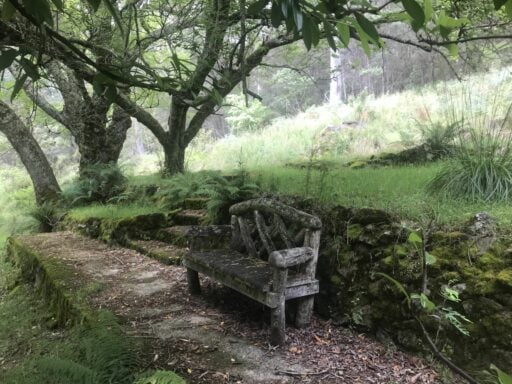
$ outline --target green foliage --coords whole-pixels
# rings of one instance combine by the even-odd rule
[[[491,364],[490,369],[496,373],[497,379],[497,383],[500,384],[512,384],[512,376],[508,375],[508,374],[501,370],[497,367],[495,365]]]
[[[427,144],[432,152],[439,158],[450,154],[452,147],[452,143],[459,133],[460,131],[460,123],[458,122],[444,123],[439,121],[437,122],[430,121],[426,124],[418,124],[425,144]]]
[[[451,198],[464,198],[475,201],[510,201],[512,197],[512,134],[510,120],[510,107],[503,118],[496,126],[496,120],[485,117],[482,124],[470,126],[460,137],[453,153],[453,160],[447,162],[441,170],[430,182],[427,188],[429,192]]]
[[[40,379],[55,383],[98,384],[109,383],[130,384],[135,380],[134,371],[137,366],[136,355],[113,315],[105,312],[99,314],[98,318],[92,321],[83,329],[79,332],[77,342],[79,350],[77,360],[53,358],[39,358],[33,362],[35,370],[39,373]]]
[[[245,97],[242,95],[229,95],[226,101],[228,105],[226,109],[226,119],[230,127],[233,134],[239,134],[245,132],[251,132],[259,130],[269,123],[274,115],[270,109],[264,105],[258,100],[251,100],[248,106],[245,103]]]
[[[201,195],[208,192],[206,187],[205,187],[210,179],[215,179],[220,176],[220,172],[202,172],[178,174],[168,179],[165,184],[160,186],[153,199],[162,207],[169,209],[173,209],[181,207],[183,203],[187,198]]]
[[[134,382],[134,384],[185,384],[184,380],[173,372],[165,371],[156,371],[148,376],[139,379]]]
[[[260,188],[255,184],[249,182],[247,174],[242,171],[232,176],[223,176],[218,172],[202,172],[186,174],[179,174],[167,180],[165,184],[160,187],[154,198],[158,204],[166,209],[172,209],[181,207],[186,198],[201,196],[210,198],[207,206],[209,219],[214,223],[228,223],[230,218],[228,211],[230,206],[238,202],[255,197],[260,192]]]
[[[227,224],[230,220],[229,207],[236,203],[256,197],[261,191],[259,186],[249,182],[246,172],[240,171],[237,175],[227,178],[221,176],[213,177],[206,181],[202,191],[209,199],[207,206],[209,219],[215,224]]]
[[[125,190],[126,184],[126,179],[117,165],[112,164],[110,165],[96,165],[90,166],[83,170],[83,174],[79,179],[68,185],[63,188],[62,196],[65,203],[70,207],[84,205],[95,202],[100,202],[104,203],[119,196]]]

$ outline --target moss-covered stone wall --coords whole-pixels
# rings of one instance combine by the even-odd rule
[[[377,272],[385,273],[402,283],[409,293],[420,293],[422,284],[422,257],[407,240],[414,223],[404,224],[384,212],[371,209],[351,209],[340,206],[328,207],[319,207],[311,202],[302,202],[293,204],[320,216],[323,223],[322,244],[318,267],[321,291],[316,302],[317,311],[322,315],[330,317],[339,324],[354,326],[373,333],[382,339],[391,338],[401,346],[414,350],[426,350],[419,327],[405,304],[404,296],[392,283]],[[427,292],[430,299],[439,306],[451,307],[473,321],[465,324],[470,336],[463,335],[451,325],[432,316],[421,316],[427,328],[442,350],[455,361],[470,369],[488,368],[491,362],[507,370],[512,369],[512,239],[495,235],[481,248],[478,236],[463,230],[451,231],[438,231],[431,233],[425,244],[428,252],[435,257],[435,262],[428,266],[428,279]],[[460,302],[447,302],[440,293],[445,284],[459,292]]]

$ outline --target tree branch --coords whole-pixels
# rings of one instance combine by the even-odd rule
[[[165,130],[161,124],[148,112],[133,102],[126,96],[118,92],[118,93],[115,99],[115,103],[125,110],[128,114],[136,119],[142,124],[146,126],[155,136],[161,144],[166,142],[167,138],[167,134]]]

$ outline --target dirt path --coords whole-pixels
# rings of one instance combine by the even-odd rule
[[[303,330],[288,328],[286,345],[273,349],[267,344],[269,313],[267,309],[228,289],[206,279],[202,281],[204,295],[192,296],[187,292],[185,271],[182,267],[164,265],[137,252],[123,248],[111,248],[100,242],[69,232],[57,232],[17,238],[25,247],[37,253],[43,264],[53,259],[59,260],[76,272],[62,278],[75,280],[72,285],[63,283],[62,287],[91,286],[88,303],[95,309],[107,309],[119,316],[129,337],[143,341],[145,345],[141,357],[148,367],[173,370],[184,376],[190,383],[432,383],[442,382],[436,370],[425,361],[396,350],[393,346],[386,346],[365,336],[314,317],[311,326]]]

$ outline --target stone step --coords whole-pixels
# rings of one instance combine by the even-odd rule
[[[187,236],[191,230],[192,226],[188,225],[177,225],[167,228],[163,228],[156,232],[155,239],[162,242],[176,246],[181,247],[188,247],[188,240]]]
[[[126,242],[126,244],[129,248],[133,249],[162,263],[168,265],[181,265],[182,256],[187,252],[186,248],[155,240],[141,240],[131,239]]]
[[[202,224],[205,220],[207,216],[207,212],[202,209],[186,209],[179,212],[173,217],[173,221],[175,225],[198,225]]]
[[[183,204],[183,208],[186,210],[203,210],[207,209],[207,205],[210,199],[206,197],[194,197],[192,198],[188,198],[184,200]]]

